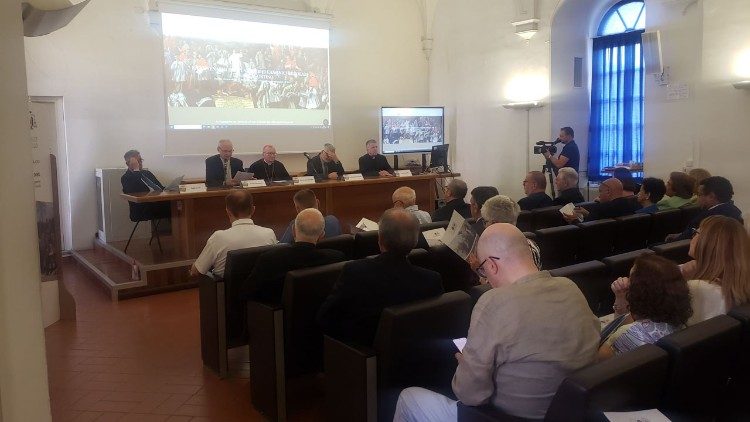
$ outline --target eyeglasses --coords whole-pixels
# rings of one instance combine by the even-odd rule
[[[490,256],[484,260],[475,270],[476,274],[480,276],[482,278],[487,278],[485,271],[483,268],[484,264],[490,259],[495,260],[500,260],[500,257]]]

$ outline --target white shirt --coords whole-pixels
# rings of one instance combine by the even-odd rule
[[[419,210],[417,205],[413,205],[405,208],[405,209],[415,215],[420,224],[432,223],[431,217],[429,213],[425,211]]]
[[[213,267],[214,276],[223,277],[226,260],[226,256],[228,251],[252,247],[278,244],[275,234],[271,229],[255,225],[252,219],[236,219],[232,224],[232,227],[226,230],[218,230],[211,235],[201,253],[194,263],[195,267],[201,273],[206,275]]]
[[[688,327],[719,315],[726,314],[727,310],[722,290],[720,285],[702,280],[688,280],[688,285],[691,296],[691,305],[693,310],[693,314],[687,322]]]

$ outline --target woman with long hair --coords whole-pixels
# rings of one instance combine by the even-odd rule
[[[695,259],[681,267],[682,273],[688,281],[693,303],[693,315],[688,322],[688,326],[724,313],[731,308],[750,302],[750,237],[746,229],[735,219],[718,215],[709,217],[702,221],[690,243],[689,255]]]

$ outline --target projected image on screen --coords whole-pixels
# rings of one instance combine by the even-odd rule
[[[330,123],[328,64],[328,30],[165,13],[161,15],[164,38],[164,60],[169,125],[170,129],[223,129],[235,126],[314,126],[327,127]]]
[[[444,141],[444,127],[443,116],[444,112],[443,107],[396,108],[382,107],[381,116],[382,152],[387,153],[414,152],[430,152],[434,145],[442,145]]]

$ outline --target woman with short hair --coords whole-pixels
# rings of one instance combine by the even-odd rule
[[[627,352],[645,344],[653,344],[661,338],[684,327],[692,313],[689,289],[677,265],[671,261],[655,255],[643,255],[634,262],[629,278],[623,277],[614,282],[612,288],[616,295],[615,314],[629,312],[633,322],[622,326],[609,337],[599,349],[599,359],[605,359],[616,354]]]
[[[695,184],[694,179],[684,172],[672,172],[666,184],[666,196],[661,200],[657,204],[659,211],[663,210],[682,207],[693,203],[694,190]]]

